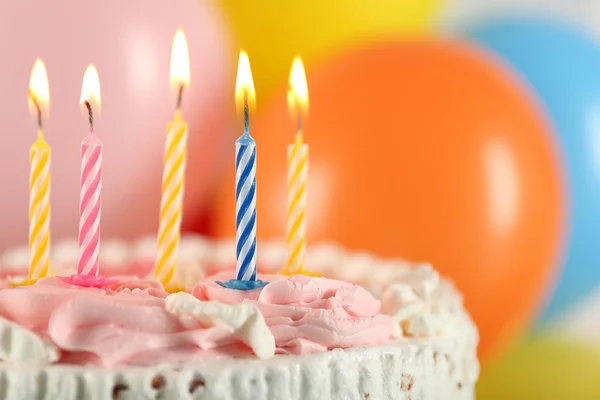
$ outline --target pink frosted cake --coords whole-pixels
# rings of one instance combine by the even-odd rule
[[[258,263],[259,279],[270,283],[265,288],[248,291],[227,290],[215,282],[232,279],[235,272],[235,244],[227,241],[212,241],[196,236],[183,237],[175,279],[187,291],[170,294],[151,278],[156,246],[153,238],[132,244],[104,241],[101,250],[102,275],[114,277],[118,282],[104,289],[72,286],[54,278],[45,278],[30,286],[11,286],[27,274],[28,248],[7,250],[0,260],[0,400],[39,399],[53,400],[116,399],[302,400],[383,399],[473,399],[479,366],[476,353],[479,334],[463,306],[461,296],[451,283],[441,278],[429,265],[412,265],[402,260],[382,260],[365,253],[352,253],[331,245],[316,245],[307,251],[306,268],[322,276],[280,276],[276,273],[285,262],[286,249],[283,243],[261,243]],[[54,277],[73,274],[78,253],[77,242],[55,243],[50,267]]]

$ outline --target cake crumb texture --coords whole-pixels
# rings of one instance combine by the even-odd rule
[[[447,357],[434,357],[425,345],[396,343],[384,345],[333,351],[298,357],[279,356],[272,360],[242,359],[227,362],[215,360],[194,365],[190,364],[182,366],[164,365],[153,367],[120,367],[111,370],[59,364],[45,367],[33,367],[0,365],[0,400],[29,399],[56,400],[147,399],[184,400],[345,400],[349,399],[414,400],[470,400],[474,398],[473,392],[474,382],[469,371],[471,361],[449,353]]]

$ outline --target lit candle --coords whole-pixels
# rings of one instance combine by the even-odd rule
[[[158,241],[158,249],[154,274],[156,279],[161,282],[168,291],[175,291],[179,290],[171,283],[176,268],[180,235],[182,216],[187,139],[188,132],[187,123],[182,120],[180,111],[183,89],[190,85],[190,69],[188,48],[185,37],[182,31],[178,29],[173,42],[170,67],[170,84],[172,89],[178,93],[174,120],[168,124],[164,154],[164,165],[162,181],[162,192],[159,221]]]
[[[290,89],[288,93],[288,106],[290,113],[297,121],[297,131],[294,144],[288,146],[288,167],[287,180],[288,198],[286,238],[288,253],[287,264],[282,272],[286,274],[304,273],[304,264],[306,248],[306,197],[308,162],[308,145],[303,144],[303,135],[302,131],[303,119],[307,116],[309,106],[307,85],[304,68],[300,58],[296,57],[293,62],[289,80]]]
[[[236,278],[225,283],[216,282],[225,287],[242,290],[249,290],[265,286],[268,283],[257,280],[257,251],[256,228],[257,224],[256,203],[256,143],[250,135],[249,121],[250,113],[255,108],[255,92],[249,60],[246,52],[240,51],[235,92],[236,106],[239,112],[243,109],[244,121],[244,132],[236,141],[235,163],[236,175]]]
[[[99,78],[95,67],[90,64],[84,75],[81,94],[81,104],[86,106],[89,122],[89,133],[83,140],[81,144],[80,209],[79,236],[79,250],[78,275],[99,275],[99,255],[101,203],[102,167],[102,145],[94,132],[93,110],[98,112],[100,108],[100,93]],[[95,103],[93,109],[91,103]]]
[[[42,115],[44,110],[48,115],[49,107],[49,89],[46,70],[42,61],[37,58],[32,71],[29,86],[29,109],[36,114],[38,127],[37,140],[32,146],[30,152],[30,187],[29,210],[29,244],[30,254],[29,277],[30,284],[49,275],[50,233],[49,225],[50,217],[50,147],[44,138],[42,127]]]
[[[80,100],[80,104],[88,116],[89,128],[88,134],[81,142],[80,206],[79,235],[78,239],[79,251],[77,274],[69,277],[56,277],[61,280],[74,285],[83,286],[100,287],[118,282],[114,280],[110,280],[99,275],[100,226],[101,216],[102,161],[102,144],[94,132],[94,116],[99,114],[101,103],[99,77],[96,69],[93,65],[89,65],[85,72],[83,79]]]
[[[249,122],[250,107],[255,105],[255,93],[251,70],[247,54],[241,51],[239,59],[236,87],[236,105],[243,105],[244,115],[244,130],[242,135],[236,142],[236,255],[237,259],[236,268],[236,276],[238,280],[256,281],[256,275],[256,143],[250,135]]]

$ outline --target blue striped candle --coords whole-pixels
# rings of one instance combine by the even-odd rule
[[[236,273],[237,280],[256,281],[256,165],[256,143],[249,133],[249,110],[246,102],[244,109],[244,133],[236,142],[236,254],[237,258]]]
[[[256,193],[256,143],[250,135],[249,122],[250,107],[254,108],[255,102],[254,86],[248,56],[244,51],[240,51],[235,93],[237,110],[241,109],[243,104],[244,118],[244,131],[242,135],[236,142],[236,271],[235,279],[224,282],[215,281],[221,286],[229,289],[242,290],[252,290],[264,287],[269,283],[257,279],[257,241],[256,236],[257,232]]]

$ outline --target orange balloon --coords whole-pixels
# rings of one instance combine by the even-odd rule
[[[307,222],[308,243],[331,239],[353,249],[365,249],[383,256],[401,256],[415,260],[430,261],[440,272],[454,280],[465,297],[466,305],[481,331],[480,356],[486,359],[497,344],[513,337],[537,310],[557,262],[565,217],[561,163],[542,113],[518,80],[487,55],[466,44],[430,41],[386,43],[351,53],[316,68],[307,68],[311,114],[305,119],[304,139],[310,146]],[[286,148],[294,139],[295,123],[289,116],[283,89],[275,102],[256,118],[251,130],[257,141],[258,238],[282,237],[285,233],[286,183]],[[213,233],[220,236],[234,236],[234,141],[229,149],[231,169],[223,181],[214,212]]]

